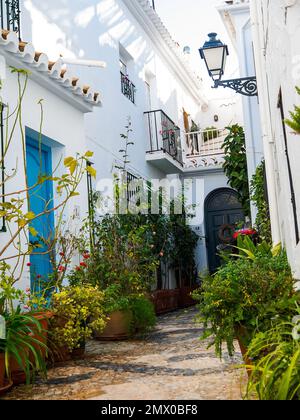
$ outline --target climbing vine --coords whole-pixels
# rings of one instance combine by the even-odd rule
[[[229,180],[228,184],[239,193],[240,199],[246,216],[250,216],[250,199],[249,186],[246,151],[245,136],[243,128],[237,124],[225,128],[229,131],[229,135],[225,139],[222,147],[225,153],[225,161],[223,165],[225,173]]]
[[[255,173],[251,181],[250,191],[251,193],[251,198],[253,202],[256,206],[258,211],[255,223],[258,231],[260,235],[261,239],[265,240],[270,243],[272,242],[271,229],[271,225],[269,212],[269,208],[266,196],[265,183],[265,162],[263,161],[257,168]]]
[[[285,122],[290,128],[292,128],[295,133],[296,134],[300,135],[300,107],[295,105],[294,108],[294,112],[290,111],[290,115],[291,119],[286,119]],[[300,88],[298,87],[296,87],[296,92],[297,90],[298,95],[300,95]]]

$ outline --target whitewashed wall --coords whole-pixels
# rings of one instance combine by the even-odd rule
[[[297,279],[300,279],[300,243],[297,244],[295,230],[295,218],[300,226],[300,137],[293,134],[290,129],[286,126],[287,138],[287,146],[291,167],[291,176],[295,191],[296,209],[296,217],[294,217],[291,201],[291,185],[288,168],[281,116],[278,106],[280,88],[282,92],[284,113],[287,118],[289,111],[293,110],[293,104],[300,104],[300,99],[295,90],[295,85],[300,86],[300,0],[272,0],[272,7],[267,0],[251,0],[251,12],[256,64],[258,71],[258,79],[261,98],[261,105],[260,110],[263,118],[264,136],[264,145],[266,152],[266,159],[269,181],[269,189],[271,189],[271,212],[274,241],[281,241],[285,244],[293,270]]]
[[[151,88],[151,109],[162,109],[183,129],[183,120],[182,107],[186,109],[197,122],[201,119],[201,106],[204,101],[197,101],[180,80],[152,40],[146,35],[145,30],[129,11],[122,0],[93,0],[86,2],[76,0],[43,2],[36,0],[25,0],[23,18],[23,38],[33,41],[37,49],[47,52],[54,60],[61,54],[67,57],[100,60],[106,61],[108,67],[104,70],[80,68],[76,66],[76,71],[82,79],[90,81],[94,88],[101,91],[104,106],[87,118],[86,129],[88,142],[95,152],[95,163],[100,176],[105,177],[110,175],[115,160],[121,156],[118,152],[121,146],[120,133],[124,132],[128,115],[132,121],[134,146],[130,157],[132,170],[147,178],[160,178],[165,175],[145,161],[145,152],[149,150],[145,121],[143,113],[150,110],[145,81],[150,82]],[[119,57],[119,42],[133,58],[128,67],[130,80],[136,85],[136,105],[132,104],[121,92]]]
[[[234,42],[239,61],[239,77],[251,77],[256,75],[256,71],[254,61],[253,46],[253,42],[251,30],[250,13],[250,7],[248,1],[242,2],[234,1],[232,5],[226,5],[220,6],[220,12]],[[249,179],[250,181],[255,172],[257,167],[263,159],[264,155],[260,116],[259,109],[259,99],[256,97],[251,97],[241,96],[244,119],[244,127],[246,140],[247,160]],[[257,212],[256,208],[252,204],[252,220],[255,220]]]
[[[29,81],[25,96],[23,100],[22,115],[23,129],[27,127],[38,132],[40,131],[40,107],[37,103],[43,98],[44,118],[42,130],[43,135],[52,140],[46,144],[52,148],[52,163],[53,169],[58,167],[57,174],[63,173],[64,169],[62,165],[58,166],[61,161],[67,156],[74,156],[78,153],[85,153],[87,149],[84,130],[84,114],[77,109],[56,96],[35,82],[33,75]],[[13,138],[10,150],[5,160],[6,171],[10,173],[13,169],[17,167],[17,173],[11,180],[6,183],[6,193],[17,191],[21,190],[25,185],[21,148],[21,131],[17,128]],[[87,195],[86,178],[84,178],[78,190],[80,196],[72,198],[69,203],[65,215],[65,220],[74,215],[75,208],[79,218],[74,220],[73,228],[81,224],[81,219],[86,218],[88,202]],[[6,78],[3,82],[3,86],[1,96],[4,103],[9,105],[10,112],[15,109],[18,99],[18,91],[17,78],[16,74],[12,74],[7,66]],[[30,275],[28,268],[18,286],[24,289],[30,286]],[[0,242],[3,246],[8,239],[8,233],[0,233]],[[59,197],[54,194],[54,203],[59,203]],[[14,250],[10,248],[6,255],[13,255]]]

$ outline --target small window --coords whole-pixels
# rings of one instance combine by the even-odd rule
[[[128,72],[127,69],[127,65],[120,57],[120,61],[119,59],[121,74],[122,72],[124,76],[126,76]]]

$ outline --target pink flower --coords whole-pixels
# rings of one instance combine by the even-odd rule
[[[24,306],[24,310],[29,310],[30,309],[29,306],[25,305]]]

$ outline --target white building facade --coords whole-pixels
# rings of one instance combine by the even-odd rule
[[[243,1],[237,0],[229,2],[222,1],[218,7],[218,10],[227,29],[238,56],[240,77],[251,77],[256,76],[256,70],[254,61],[254,57],[252,31],[250,13],[250,4],[248,0]],[[244,125],[246,145],[249,182],[255,173],[257,167],[262,161],[264,157],[264,153],[262,137],[261,122],[259,108],[259,98],[243,96],[242,102],[244,117]],[[252,204],[252,220],[255,221],[256,215],[256,210]]]
[[[300,0],[273,0],[272,4],[264,0],[251,0],[251,17],[256,67],[260,96],[260,109],[266,161],[273,239],[275,243],[281,242],[285,245],[296,279],[300,279],[300,235],[299,231],[300,219],[300,171],[299,167],[300,149],[299,135],[295,135],[292,131],[284,122],[285,118],[289,118],[289,111],[293,111],[295,104],[299,105],[300,100],[295,90],[295,86],[300,86],[300,47],[299,43],[300,35]]]
[[[220,101],[217,108],[204,97],[200,78],[195,75],[181,49],[174,41],[148,0],[92,0],[83,5],[79,0],[42,2],[35,0],[25,0],[21,2],[22,14],[22,37],[33,41],[36,45],[45,48],[50,57],[55,61],[61,54],[66,61],[74,59],[103,61],[107,64],[105,69],[76,66],[76,72],[82,78],[90,81],[93,88],[101,87],[101,100],[104,105],[86,118],[86,135],[88,147],[95,152],[93,161],[100,180],[112,177],[116,165],[120,165],[120,154],[124,141],[120,138],[130,117],[132,130],[131,139],[134,143],[130,148],[127,169],[132,176],[149,180],[162,180],[167,177],[183,179],[192,178],[197,179],[199,187],[197,204],[200,209],[192,223],[199,236],[199,245],[196,252],[198,272],[204,272],[208,266],[207,230],[205,216],[205,200],[213,191],[228,187],[222,167],[222,151],[220,147],[224,138],[224,125],[234,123],[232,117],[238,114],[235,104],[225,103],[223,112]],[[197,126],[199,130],[214,126],[220,129],[216,138],[204,145],[202,133],[195,136],[185,136]],[[164,132],[176,132],[172,138]]]
[[[21,43],[14,32],[1,31],[0,40],[1,82],[1,101],[4,106],[1,115],[1,145],[0,150],[1,172],[1,203],[10,203],[12,199],[16,200],[24,198],[27,185],[31,188],[28,192],[31,204],[31,211],[36,215],[45,210],[57,207],[62,199],[58,194],[52,181],[41,183],[39,187],[33,188],[39,176],[60,176],[66,172],[63,162],[66,157],[86,153],[88,149],[85,136],[85,114],[92,112],[94,107],[100,105],[99,95],[91,90],[87,95],[79,84],[74,86],[63,70],[60,63],[51,63],[47,55],[36,52],[34,45]],[[1,262],[5,258],[17,278],[22,272],[22,267],[26,267],[17,285],[23,289],[30,287],[35,276],[42,275],[49,265],[50,253],[38,256],[27,256],[23,259],[10,258],[18,254],[18,249],[23,253],[28,253],[28,240],[40,241],[39,236],[30,239],[25,232],[8,247],[4,253],[2,252],[16,231],[16,223],[0,218],[0,238]],[[64,218],[73,220],[72,229],[80,226],[87,212],[88,196],[86,177],[84,177],[78,188],[79,196],[71,198],[64,211]],[[58,212],[51,212],[48,217],[41,218],[38,225],[44,224],[43,234],[53,234],[57,222]],[[25,70],[29,76],[27,83],[25,74],[19,74],[11,69]],[[26,170],[24,160],[23,147],[26,148]],[[30,208],[22,208],[25,215]],[[21,96],[24,98],[20,107]],[[41,112],[41,103],[43,108],[43,116]],[[28,180],[25,181],[26,172]],[[31,262],[31,267],[27,266]]]

